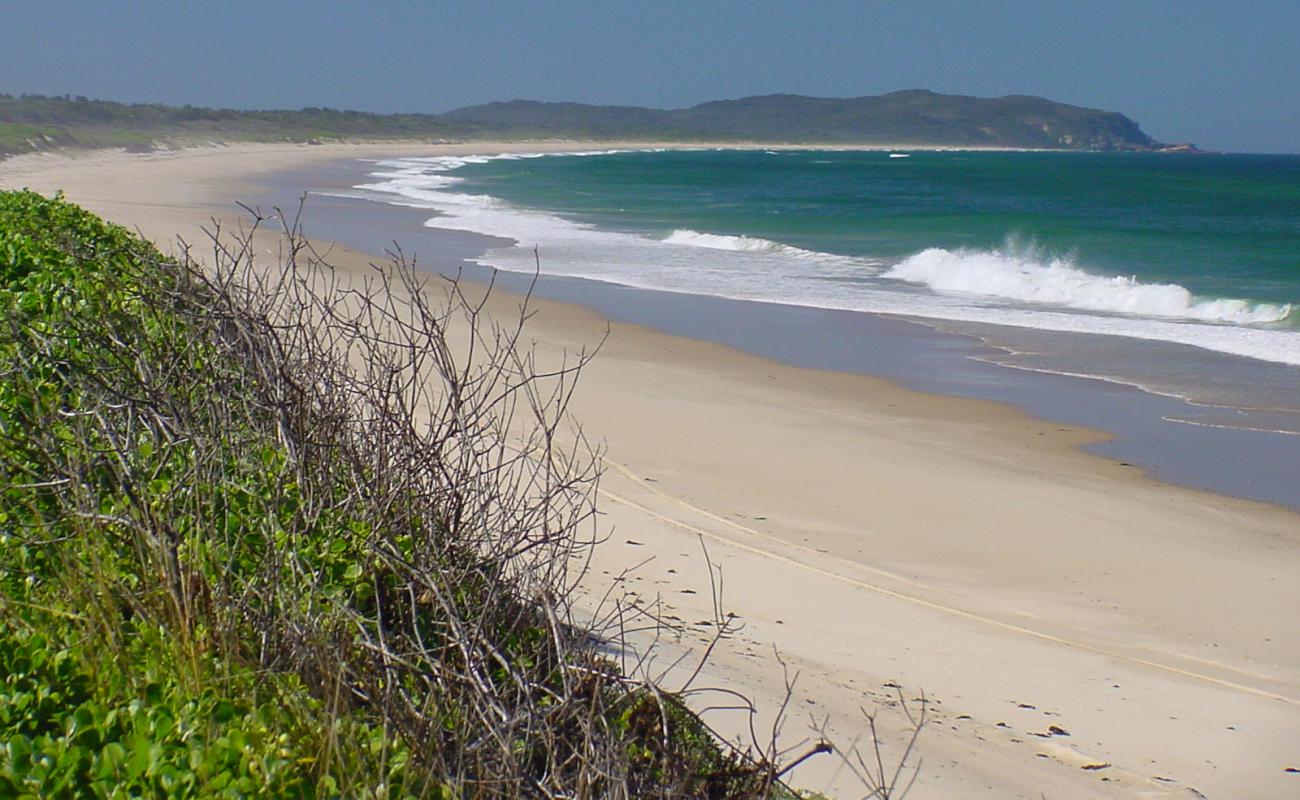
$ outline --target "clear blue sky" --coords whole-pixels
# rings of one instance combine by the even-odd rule
[[[1235,151],[1300,152],[1300,0],[1265,0],[1154,2],[1146,0],[1044,0],[724,2],[660,0],[582,2],[347,2],[280,0],[94,2],[0,0],[0,92],[86,95],[104,99],[251,108],[322,106],[377,111],[439,111],[486,101],[519,98],[678,107],[709,100],[778,92],[851,97],[910,88],[986,96],[1020,93],[1127,113],[1158,139]]]

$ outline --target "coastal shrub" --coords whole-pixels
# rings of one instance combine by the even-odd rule
[[[603,654],[612,643],[571,619],[568,602],[593,540],[598,459],[564,424],[568,400],[587,354],[543,374],[520,346],[525,310],[512,326],[489,321],[455,283],[434,306],[419,276],[400,258],[362,285],[346,284],[322,266],[295,228],[281,240],[283,260],[268,267],[254,263],[256,229],[233,239],[214,233],[210,260],[166,259],[147,242],[56,197],[0,192],[0,650],[0,796],[62,797],[788,797],[775,768],[723,746],[680,700],[623,675]]]

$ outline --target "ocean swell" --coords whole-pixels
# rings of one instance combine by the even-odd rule
[[[1065,307],[1096,312],[1238,324],[1257,324],[1283,321],[1291,312],[1291,305],[1255,303],[1240,299],[1198,298],[1178,284],[1142,283],[1131,277],[1094,275],[1078,268],[1070,259],[1018,253],[1013,249],[983,251],[930,248],[913,255],[886,271],[883,277],[922,284],[938,292],[962,294]]]

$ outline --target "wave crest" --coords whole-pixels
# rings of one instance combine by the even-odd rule
[[[705,233],[687,229],[677,229],[662,240],[666,244],[743,253],[769,253],[828,262],[852,262],[862,264],[868,263],[867,259],[857,259],[809,250],[759,237]]]
[[[687,229],[676,229],[662,241],[671,244],[740,252],[770,252],[785,249],[785,245],[766,239],[755,237],[703,233]]]
[[[1035,254],[1023,255],[1010,250],[979,251],[930,248],[913,255],[888,270],[882,276],[925,285],[936,291],[994,297],[1029,303],[1063,306],[1082,310],[1241,324],[1255,324],[1281,321],[1291,313],[1291,305],[1256,303],[1241,299],[1199,298],[1178,284],[1142,283],[1131,277],[1095,275],[1081,270],[1066,258],[1043,258]]]

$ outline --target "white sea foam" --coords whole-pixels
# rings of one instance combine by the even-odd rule
[[[1066,259],[1052,259],[1011,247],[999,252],[976,253],[926,250],[892,267],[881,260],[815,252],[768,239],[679,229],[663,237],[608,231],[552,213],[516,207],[492,197],[467,193],[453,171],[468,164],[536,157],[541,154],[502,155],[394,159],[374,162],[373,181],[355,188],[380,201],[429,209],[439,214],[426,222],[431,227],[471,231],[512,239],[520,246],[493,249],[479,260],[504,270],[534,271],[533,247],[539,248],[543,270],[549,274],[594,279],[640,288],[824,308],[895,314],[1177,342],[1241,356],[1300,365],[1300,332],[1262,324],[1285,317],[1288,307],[1194,298],[1185,289],[1091,275]]]
[[[960,293],[1085,310],[1145,316],[1243,324],[1277,322],[1290,315],[1291,305],[1255,304],[1239,299],[1197,299],[1187,288],[1174,284],[1142,283],[1131,277],[1095,275],[1080,269],[1069,259],[1005,250],[982,251],[930,248],[911,256],[884,273],[883,277],[923,284],[939,292]]]
[[[773,241],[761,238],[703,233],[687,229],[677,229],[663,240],[667,243],[721,250],[751,252],[768,252],[780,249],[785,246]]]

